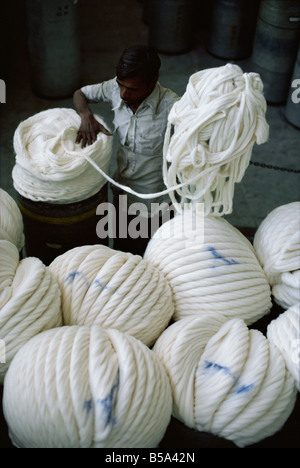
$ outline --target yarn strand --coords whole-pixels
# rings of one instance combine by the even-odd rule
[[[183,190],[177,190],[182,202],[189,201],[205,202],[205,214],[223,215],[231,213],[234,190],[234,183],[240,182],[249,164],[254,143],[262,144],[267,140],[269,127],[265,119],[266,103],[262,92],[263,86],[259,75],[255,73],[243,73],[238,65],[228,64],[224,66],[201,71],[191,76],[185,93],[181,99],[175,103],[169,115],[164,147],[164,156],[163,173],[166,186],[175,186],[177,180],[181,180]],[[176,204],[175,193],[170,194],[172,202]],[[172,137],[171,130],[172,126],[175,131]]]

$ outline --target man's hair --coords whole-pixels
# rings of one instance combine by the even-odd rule
[[[156,50],[149,46],[139,45],[135,45],[124,50],[118,63],[116,70],[117,78],[122,79],[140,77],[146,84],[150,84],[158,75],[161,64],[161,62]]]

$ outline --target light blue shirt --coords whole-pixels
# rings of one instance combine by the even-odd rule
[[[180,97],[175,93],[157,83],[153,91],[140,105],[135,114],[123,101],[120,96],[120,91],[116,78],[98,84],[82,87],[81,90],[89,102],[109,102],[114,113],[113,125],[118,136],[120,144],[117,154],[118,172],[116,176],[118,182],[131,188],[138,193],[153,193],[162,191],[166,189],[163,180],[162,170],[163,158],[163,146],[169,113],[173,105]],[[150,209],[151,203],[160,203],[164,202],[171,203],[168,195],[153,199],[145,200],[127,193],[128,203],[142,202]]]

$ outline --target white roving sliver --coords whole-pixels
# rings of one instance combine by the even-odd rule
[[[199,431],[208,432],[232,441],[240,448],[256,443],[280,430],[294,409],[297,393],[294,379],[287,368],[284,358],[276,346],[257,330],[249,330],[242,319],[233,319],[220,324],[219,319],[214,326],[212,318],[203,317],[183,319],[175,323],[165,330],[156,342],[153,349],[165,367],[171,383],[173,398],[173,415],[186,425]]]
[[[175,103],[169,114],[168,123],[164,144],[164,163],[163,170],[165,185],[171,187],[181,183],[185,184],[182,188],[175,190],[181,199],[181,203],[192,201],[205,203],[205,214],[221,215],[231,213],[234,190],[234,184],[241,181],[249,164],[254,143],[261,144],[267,141],[269,133],[269,127],[265,119],[266,103],[263,93],[263,84],[258,73],[244,73],[238,65],[228,63],[226,65],[197,72],[190,77],[185,93],[180,100]],[[177,206],[175,194],[170,193],[171,201]]]
[[[281,314],[268,325],[267,332],[267,338],[277,346],[284,357],[288,368],[295,380],[298,391],[300,391],[300,304],[298,303],[290,307],[288,310]]]
[[[282,273],[280,277],[279,282],[272,287],[272,294],[275,300],[282,308],[286,309],[300,301],[300,269],[289,272]]]
[[[174,312],[174,307],[171,289],[165,277],[161,272],[139,256],[115,250],[102,245],[76,247],[56,258],[49,266],[61,289],[63,321],[65,325],[89,325],[96,324],[109,328],[116,328],[122,331],[127,332],[139,339],[148,346],[152,345],[168,324]]]
[[[300,202],[292,202],[292,203],[280,206],[271,211],[265,219],[263,220],[255,234],[253,244],[260,262],[264,270],[269,283],[275,300],[282,308],[287,309],[300,301]]]
[[[3,382],[7,370],[13,358],[19,349],[32,337],[44,330],[61,326],[62,322],[60,289],[54,277],[50,271],[38,258],[29,257],[20,261],[18,249],[10,241],[0,240],[0,339],[4,341],[5,345],[6,362],[0,364],[0,382]]]
[[[24,246],[25,241],[24,230],[22,215],[18,206],[14,199],[10,196],[7,192],[0,188],[0,240],[7,240],[13,243],[17,248],[19,252],[21,251]]]
[[[236,317],[242,318],[248,325],[255,322],[270,311],[272,305],[270,288],[262,268],[259,263],[252,245],[244,235],[223,218],[211,216],[205,216],[203,220],[199,214],[186,209],[182,214],[178,214],[171,220],[163,224],[156,232],[148,244],[143,258],[163,273],[171,287],[175,306],[174,319],[178,320],[186,317],[206,315],[220,316],[229,319]]]
[[[18,193],[25,197],[34,201],[50,201],[54,203],[69,203],[83,200],[97,193],[106,182],[105,178],[94,169],[83,156],[87,155],[105,171],[108,171],[112,152],[112,137],[100,132],[95,142],[83,148],[76,141],[81,119],[75,110],[66,108],[56,108],[43,111],[20,123],[14,134],[14,147],[16,155],[16,162],[12,173],[14,186]],[[95,116],[100,123],[106,125],[99,116]]]
[[[269,133],[269,127],[265,118],[266,102],[263,93],[263,84],[258,73],[244,73],[239,66],[230,63],[224,66],[203,70],[192,75],[189,80],[185,93],[180,100],[176,102],[169,113],[167,130],[164,138],[163,157],[163,174],[166,190],[157,193],[145,194],[136,192],[112,179],[86,154],[82,155],[104,178],[117,187],[142,199],[154,198],[168,193],[176,211],[181,212],[183,204],[188,202],[197,203],[205,203],[205,215],[212,214],[218,216],[231,213],[235,183],[240,182],[249,164],[254,143],[261,144],[267,141]],[[180,203],[176,202],[179,194]]]
[[[170,385],[164,368],[152,351],[133,337],[114,329],[106,329],[96,325],[91,327],[83,326],[62,327],[43,332],[28,342],[15,357],[8,371],[5,381],[3,399],[3,412],[8,425],[10,438],[15,446],[23,448],[141,448],[156,447],[162,438],[170,421],[172,408],[172,397]]]

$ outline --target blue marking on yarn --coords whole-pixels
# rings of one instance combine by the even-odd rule
[[[88,413],[93,410],[93,402],[91,399],[84,402],[84,408],[87,412]]]
[[[77,277],[75,276],[79,276],[81,273],[77,271],[78,272],[72,272],[68,273],[67,278],[66,276],[65,282],[69,280],[73,280],[72,281]]]
[[[246,393],[248,393],[254,386],[253,382],[252,384],[245,386],[247,385],[241,385],[236,391],[237,394]]]
[[[205,370],[211,368],[214,370],[219,371],[223,371],[226,375],[230,375],[232,377],[230,369],[228,367],[220,365],[220,364],[207,361],[205,361]]]
[[[74,281],[76,278],[81,277],[82,277],[85,282],[87,287],[91,286],[90,285],[89,279],[85,277],[83,273],[79,271],[74,271],[76,272],[69,272],[65,280],[65,282],[70,281]]]
[[[103,283],[98,279],[95,279],[93,283],[96,286],[100,288],[104,291],[107,290],[107,291],[111,291],[112,294],[121,295],[119,296],[124,296],[125,293],[123,292],[122,291],[119,287],[109,286]]]
[[[84,281],[87,288],[88,288],[92,285],[96,285],[94,286],[101,288],[104,292],[105,290],[110,291],[114,294],[121,295],[122,297],[123,293],[117,287],[117,289],[112,286],[109,286],[101,282],[100,279],[96,279],[91,283],[89,279],[85,276],[83,272],[79,271],[73,271],[68,273],[65,279],[65,282],[73,282],[75,279],[80,278]]]
[[[208,246],[208,251],[210,251],[215,259],[217,260],[221,260],[226,265],[238,264],[238,262],[234,259],[228,259],[222,256],[214,247],[210,246]],[[213,265],[213,268],[217,267],[215,266],[217,265]]]
[[[111,287],[106,285],[102,283],[101,283],[99,279],[95,279],[93,285],[94,283],[97,287],[98,286],[104,290],[110,290],[113,288]]]
[[[240,385],[238,382],[239,379],[233,374],[232,373],[229,367],[221,365],[220,364],[209,361],[203,361],[205,362],[204,371],[206,371],[210,370],[215,373],[219,372],[223,372],[226,375],[230,376],[231,379],[235,382],[233,388],[233,393],[238,394],[248,393],[250,391],[254,388],[254,383],[247,385]]]
[[[115,425],[117,421],[116,417],[113,417],[113,412],[116,398],[119,387],[119,375],[116,382],[112,387],[111,390],[107,397],[103,399],[98,399],[97,402],[99,404],[103,407],[104,411],[106,414],[106,426],[109,424]]]

